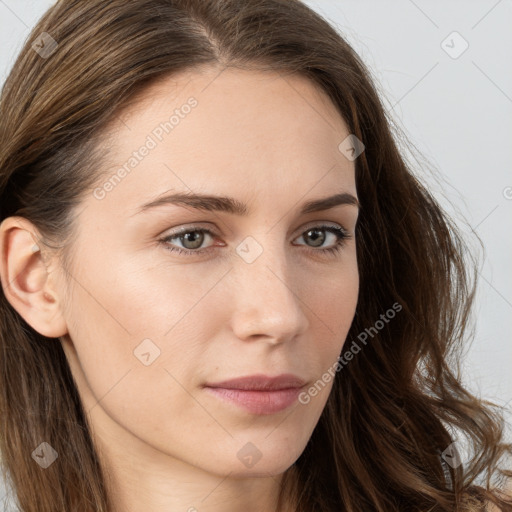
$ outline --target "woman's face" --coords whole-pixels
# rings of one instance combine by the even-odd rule
[[[294,463],[304,449],[326,403],[333,381],[326,378],[340,353],[355,312],[359,282],[354,234],[358,213],[357,205],[347,203],[324,205],[322,210],[302,212],[307,203],[344,193],[357,197],[353,161],[338,147],[350,133],[328,98],[303,78],[251,71],[213,69],[182,74],[154,85],[137,105],[122,113],[112,130],[105,174],[81,205],[73,264],[65,279],[72,292],[63,307],[68,333],[61,339],[95,435],[113,462],[131,458],[144,467],[149,460],[156,464],[185,464],[214,474],[259,475],[281,473]],[[293,393],[231,393],[242,401],[223,399],[230,393],[208,389],[206,384],[258,374],[272,377],[292,373],[304,381],[303,388]],[[198,194],[232,199],[200,201],[190,198],[191,204],[166,202],[164,198],[172,194]],[[346,231],[348,239],[336,234],[339,227]]]

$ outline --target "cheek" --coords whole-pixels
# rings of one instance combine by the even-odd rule
[[[69,324],[69,334],[76,352],[67,352],[86,411],[96,416],[96,423],[111,424],[111,419],[142,438],[165,432],[176,442],[183,434],[183,426],[174,420],[178,416],[183,416],[201,426],[205,421],[204,412],[187,391],[190,387],[191,375],[195,374],[200,348],[189,321],[181,321],[192,306],[189,302],[181,300],[177,291],[160,283],[159,289],[147,285],[142,279],[142,274],[134,281],[129,278],[96,286],[91,282],[87,283],[87,289],[78,287],[74,292],[71,310],[72,320]],[[187,339],[187,350],[183,350],[183,341]]]
[[[124,404],[125,396],[142,407],[163,403],[180,403],[181,398],[176,396],[171,402],[169,393],[179,392],[176,382],[182,382],[187,385],[196,371],[205,344],[212,335],[212,326],[218,316],[211,313],[220,306],[213,294],[207,294],[225,274],[225,268],[208,269],[205,265],[200,270],[159,262],[148,266],[148,262],[114,255],[114,251],[107,251],[109,259],[96,257],[92,254],[82,255],[94,272],[83,272],[77,276],[67,319],[70,337],[76,351],[75,364],[94,396],[88,398],[93,403],[103,397],[117,397],[112,403]]]
[[[324,337],[325,342],[315,348],[321,352],[320,359],[321,370],[316,377],[324,382],[317,387],[321,388],[325,386],[327,393],[323,391],[321,401],[325,402],[331,389],[337,371],[335,366],[347,343],[347,336],[354,317],[358,301],[359,285],[359,276],[356,264],[342,270],[338,273],[333,273],[332,277],[325,286],[323,293],[318,292],[315,296],[315,312],[321,319],[320,325],[324,325],[322,332],[326,333]]]
[[[132,366],[140,351],[160,354],[156,360],[161,365],[168,357],[168,352],[180,353],[184,340],[189,340],[188,347],[200,344],[196,333],[215,329],[219,322],[230,321],[220,315],[226,308],[217,286],[223,279],[230,267],[229,263],[210,265],[202,264],[192,265],[171,263],[160,256],[150,265],[145,261],[108,251],[111,255],[108,259],[87,255],[88,266],[96,271],[79,276],[81,286],[76,285],[73,295],[72,323],[77,326],[71,337],[76,341],[80,359],[91,367],[102,367],[109,381],[127,367]],[[294,278],[297,285],[295,289],[304,314],[323,332],[322,339],[336,338],[337,342],[330,352],[337,350],[340,338],[344,340],[354,316],[358,296],[359,280],[355,251],[347,251],[339,263],[314,265],[306,270],[302,267]]]
[[[307,405],[301,404],[284,424],[268,439],[268,428],[246,425],[235,440],[224,431],[224,424],[235,429],[231,414],[217,412],[221,425],[204,411],[210,404],[194,387],[199,370],[211,375],[212,367],[231,361],[234,369],[239,361],[220,346],[208,351],[208,341],[225,327],[233,311],[227,308],[222,289],[234,294],[232,287],[217,287],[230,266],[216,265],[179,266],[161,262],[149,267],[133,260],[119,258],[119,264],[112,255],[109,260],[98,260],[89,264],[95,271],[80,277],[80,285],[75,287],[71,311],[70,334],[77,351],[79,381],[87,411],[92,410],[98,422],[108,422],[101,415],[104,410],[110,418],[141,439],[164,451],[174,453],[186,459],[192,456],[206,466],[218,469],[208,456],[211,438],[218,439],[217,455],[223,464],[240,464],[235,453],[247,442],[255,442],[262,452],[272,454],[276,460],[290,462],[298,456],[317,422],[332,386],[332,382]],[[315,266],[295,276],[298,302],[303,312],[310,320],[310,333],[305,335],[296,353],[289,353],[290,359],[296,358],[298,368],[310,377],[320,378],[336,362],[353,318],[357,301],[359,281],[356,264]]]
[[[311,293],[307,297],[311,311],[310,316],[311,320],[312,338],[316,341],[307,348],[309,363],[314,370],[314,378],[309,386],[299,397],[299,402],[308,412],[316,423],[319,418],[327,402],[340,367],[338,361],[347,340],[347,335],[353,320],[357,306],[359,287],[359,277],[356,264],[354,259],[354,265],[341,267],[338,272],[330,272],[330,278],[317,280],[317,287],[310,286]]]
[[[307,298],[307,304],[311,309],[313,314],[324,327],[327,333],[338,340],[344,340],[352,322],[357,306],[359,291],[359,275],[355,256],[337,268],[332,268],[322,276],[317,276],[306,284],[308,292],[303,295]]]

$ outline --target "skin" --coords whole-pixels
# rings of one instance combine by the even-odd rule
[[[100,201],[89,191],[80,205],[72,265],[66,273],[57,257],[43,248],[34,254],[31,249],[40,236],[33,224],[17,216],[6,219],[0,226],[1,276],[7,298],[28,323],[41,334],[60,339],[89,418],[93,437],[103,464],[112,472],[111,490],[117,509],[129,512],[197,511],[202,512],[275,511],[281,476],[301,455],[318,421],[332,387],[332,380],[307,404],[297,403],[275,414],[253,414],[207,393],[202,384],[258,373],[274,376],[288,371],[306,379],[307,389],[331,368],[341,352],[355,312],[359,283],[354,234],[359,211],[355,205],[340,205],[328,210],[300,215],[302,203],[345,191],[357,197],[354,164],[337,149],[350,131],[327,96],[304,78],[258,71],[206,69],[186,72],[154,85],[109,127],[107,178],[123,165],[159,124],[193,96],[199,104]],[[251,213],[246,217],[167,204],[136,214],[141,205],[169,191],[190,191],[230,196],[246,204]],[[210,229],[200,248],[213,248],[208,254],[187,256],[171,252],[158,240],[182,227]],[[345,228],[350,235],[338,254],[322,254],[320,249],[336,245],[336,234],[323,230],[323,244],[307,237],[308,230],[324,223]],[[250,264],[235,250],[248,235],[255,239],[263,252]],[[147,366],[133,354],[143,340],[150,338],[161,354]],[[260,460],[248,468],[236,454],[249,442],[262,454]],[[193,243],[175,238],[166,245],[193,250]]]

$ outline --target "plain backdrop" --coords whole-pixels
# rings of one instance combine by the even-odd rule
[[[512,345],[510,333],[512,325],[512,43],[512,0],[305,0],[307,4],[333,23],[355,49],[370,69],[387,109],[408,138],[435,169],[438,180],[418,162],[415,173],[429,185],[433,193],[468,237],[475,233],[483,240],[485,252],[477,251],[480,259],[479,282],[474,312],[475,330],[474,342],[467,347],[463,378],[470,390],[500,404],[508,404],[507,419],[512,424]],[[23,43],[39,18],[54,2],[46,0],[0,0],[0,84],[4,81]]]

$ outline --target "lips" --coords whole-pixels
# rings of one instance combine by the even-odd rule
[[[286,409],[296,402],[301,389],[305,384],[304,380],[294,374],[284,374],[274,377],[259,374],[213,383],[209,383],[204,386],[205,391],[224,402],[235,406],[253,414],[264,415],[270,415]]]
[[[306,384],[304,380],[294,374],[286,373],[274,377],[270,377],[262,374],[251,375],[214,383],[207,383],[205,387],[253,391],[262,391],[279,390],[295,388],[299,388]]]

